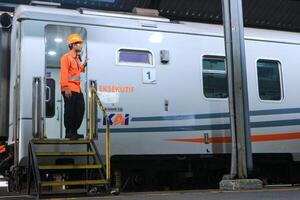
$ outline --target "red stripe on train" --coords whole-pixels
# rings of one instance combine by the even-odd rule
[[[255,135],[251,136],[251,141],[254,142],[267,142],[272,141],[291,140],[300,139],[300,132],[297,132],[293,133],[283,133],[273,134]],[[205,139],[203,138],[184,138],[180,139],[165,139],[165,141],[183,142],[198,143],[205,143]],[[231,143],[231,137],[229,136],[225,136],[227,137],[211,137],[207,139],[207,142],[210,143]]]

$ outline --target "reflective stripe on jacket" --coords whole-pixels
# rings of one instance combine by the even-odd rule
[[[68,88],[74,92],[80,93],[81,92],[80,83],[80,73],[85,71],[85,68],[81,63],[78,56],[77,56],[75,52],[71,51],[69,51],[69,52],[62,56],[60,62],[61,66],[60,77],[60,84],[62,93],[66,88]]]

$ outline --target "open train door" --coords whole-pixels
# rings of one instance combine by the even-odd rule
[[[84,28],[58,25],[47,25],[45,28],[45,39],[46,43],[45,48],[45,98],[45,136],[50,139],[60,139],[65,137],[64,116],[64,103],[60,88],[60,59],[63,55],[69,51],[67,43],[67,37],[71,34],[76,33],[82,36],[82,37],[86,42],[86,31]],[[88,102],[86,98],[86,87],[87,73],[81,73],[81,86],[82,92],[84,96],[85,102],[85,112],[83,121],[79,130],[79,134],[85,135],[87,132],[87,108]],[[81,55],[82,59],[86,58],[87,47],[85,42],[82,50]]]

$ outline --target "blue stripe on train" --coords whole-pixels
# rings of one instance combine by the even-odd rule
[[[211,124],[213,125],[208,125],[188,126],[178,126],[158,127],[153,127],[133,128],[111,128],[111,132],[119,133],[130,132],[171,132],[190,131],[194,131],[215,130],[221,130],[228,129],[230,128],[230,124]],[[300,119],[292,119],[290,120],[281,120],[271,121],[251,122],[250,124],[252,129],[253,128],[259,128],[272,127],[289,126],[296,125],[300,125]],[[106,130],[104,129],[98,129],[99,132],[103,132]]]
[[[162,116],[142,117],[134,117],[130,120],[133,121],[145,122],[148,121],[160,121],[179,120],[197,119],[201,119],[220,118],[224,118],[229,117],[229,113],[211,113],[207,114],[203,114],[185,115],[180,115],[166,116]],[[269,115],[281,114],[285,114],[300,113],[300,108],[290,108],[286,109],[276,109],[262,110],[250,111],[250,116]]]

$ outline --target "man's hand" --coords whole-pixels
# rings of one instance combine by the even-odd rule
[[[86,57],[84,62],[83,65],[85,68],[87,65],[88,58]]]
[[[72,93],[70,89],[69,88],[65,88],[64,91],[65,96],[68,98],[70,98],[72,95]]]

